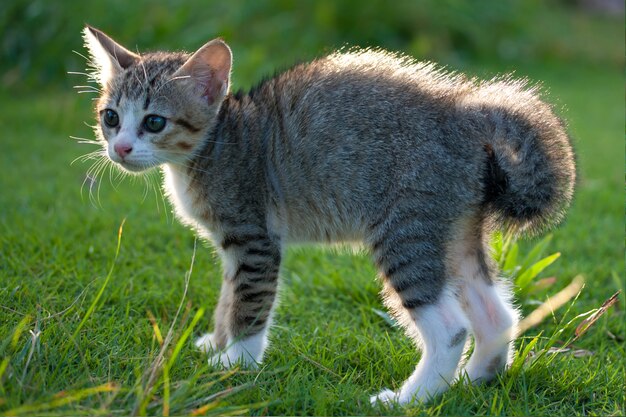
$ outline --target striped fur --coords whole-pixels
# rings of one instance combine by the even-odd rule
[[[224,41],[212,40],[194,54],[172,53],[133,54],[93,28],[84,31],[103,91],[96,108],[101,122],[96,130],[112,160],[122,168],[134,172],[160,166],[165,174],[165,189],[180,219],[214,243],[223,260],[224,278],[215,318],[215,332],[198,340],[198,346],[214,353],[212,362],[228,366],[239,360],[252,365],[262,360],[276,297],[283,246],[292,242],[365,242],[380,272],[385,303],[423,350],[423,360],[398,392],[384,391],[371,399],[382,402],[421,400],[444,391],[455,377],[487,381],[510,362],[517,315],[497,278],[487,243],[494,228],[505,225],[534,233],[559,222],[571,199],[575,176],[573,153],[562,122],[528,83],[505,78],[488,82],[467,79],[404,57],[377,50],[355,50],[329,55],[267,79],[247,93],[228,93],[232,55]],[[149,114],[163,116],[168,121],[161,132],[147,132],[141,122]],[[466,369],[459,366],[462,351],[471,333],[477,345]],[[103,118],[109,109],[119,114],[119,126],[107,126]]]

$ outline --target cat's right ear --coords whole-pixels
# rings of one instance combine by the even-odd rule
[[[101,85],[105,86],[112,77],[117,73],[137,62],[140,58],[138,54],[133,53],[117,43],[111,38],[99,30],[87,25],[83,31],[83,36],[86,47],[89,51],[92,63],[97,72],[97,78]]]
[[[191,56],[179,70],[174,74],[173,78],[191,79],[194,91],[207,101],[208,106],[221,101],[228,91],[230,80],[230,73],[232,65],[232,54],[230,49],[226,43],[220,39],[214,39],[203,46]]]

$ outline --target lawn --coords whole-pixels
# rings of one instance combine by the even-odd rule
[[[71,161],[94,149],[68,137],[92,138],[91,97],[55,87],[42,92],[7,89],[0,92],[1,165],[0,184],[0,414],[140,414],[379,415],[624,415],[625,346],[624,296],[564,352],[555,349],[573,338],[576,327],[617,290],[624,290],[623,153],[624,104],[622,71],[617,66],[559,61],[516,63],[487,59],[459,65],[462,70],[485,77],[514,69],[517,76],[543,82],[548,97],[568,122],[578,155],[579,177],[575,201],[564,224],[556,230],[546,253],[561,252],[561,258],[538,277],[557,277],[556,284],[517,299],[524,315],[571,282],[574,277],[581,274],[586,282],[579,294],[517,340],[518,358],[513,369],[493,384],[473,387],[457,386],[430,403],[395,410],[369,406],[368,396],[385,387],[397,387],[411,372],[419,357],[409,340],[385,319],[374,269],[366,254],[309,247],[289,249],[284,263],[280,300],[264,365],[259,370],[227,372],[207,367],[205,357],[193,348],[192,339],[210,329],[220,284],[220,268],[212,248],[177,223],[153,181],[120,179],[115,171],[91,186],[84,180],[89,164]],[[234,52],[243,56],[245,74],[253,74],[254,53],[239,49]],[[536,241],[522,243],[520,251],[527,254]],[[253,82],[246,76],[239,78],[245,87]]]

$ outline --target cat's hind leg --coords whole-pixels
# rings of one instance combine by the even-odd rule
[[[471,323],[474,340],[474,350],[469,360],[459,376],[472,382],[481,381],[489,381],[511,364],[514,352],[513,343],[516,336],[516,329],[518,318],[518,314],[509,301],[508,290],[502,285],[494,282],[490,284],[476,280],[465,285],[462,291],[462,303]]]
[[[385,403],[396,402],[400,404],[405,404],[412,401],[424,401],[447,390],[453,379],[463,351],[468,334],[469,324],[455,296],[445,290],[437,301],[432,304],[407,310],[407,316],[413,320],[416,329],[419,334],[422,356],[414,371],[397,392],[386,390],[370,398],[373,404],[379,401]]]
[[[481,224],[466,229],[466,235],[457,241],[454,252],[457,265],[455,269],[459,284],[458,298],[470,321],[474,342],[474,350],[468,362],[459,373],[458,377],[470,382],[491,380],[511,363],[513,356],[513,342],[516,336],[519,315],[511,302],[511,296],[506,285],[496,279],[496,269],[489,257],[489,247],[482,237]]]
[[[414,371],[397,391],[385,390],[371,398],[372,403],[381,402],[386,403],[395,402],[403,404],[416,400],[423,401],[447,390],[454,378],[469,332],[469,322],[455,294],[454,283],[447,278],[445,265],[446,253],[444,238],[446,234],[441,230],[432,230],[438,222],[430,222],[418,213],[404,215],[395,219],[394,224],[403,226],[379,233],[372,241],[374,259],[381,272],[384,286],[383,295],[386,304],[416,343],[421,346],[422,356]]]

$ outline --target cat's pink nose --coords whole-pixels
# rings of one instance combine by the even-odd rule
[[[127,143],[119,142],[114,144],[114,148],[115,152],[122,158],[126,157],[132,150],[133,149],[131,145]]]

